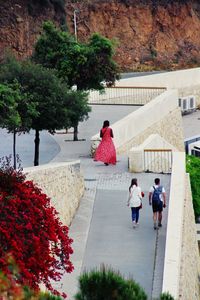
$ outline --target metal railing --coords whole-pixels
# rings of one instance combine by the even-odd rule
[[[171,173],[172,167],[172,150],[170,149],[145,149],[144,152],[144,170],[145,172],[162,173]]]
[[[149,102],[156,97],[166,91],[166,87],[106,87],[104,92],[94,91],[90,91],[89,96],[89,104],[108,104],[129,105],[144,105]]]

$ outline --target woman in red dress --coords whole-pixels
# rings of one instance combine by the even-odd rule
[[[113,132],[111,128],[109,126],[109,121],[107,120],[105,121],[104,121],[102,129],[100,131],[100,136],[102,139],[99,145],[96,150],[94,158],[94,161],[100,161],[104,162],[105,165],[114,164],[116,164],[116,152],[114,144],[112,140],[113,136]]]

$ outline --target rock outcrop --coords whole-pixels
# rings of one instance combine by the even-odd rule
[[[181,1],[129,0],[122,1],[118,0],[86,0],[72,1],[66,0],[65,7],[65,17],[67,26],[72,34],[74,34],[74,10],[77,18],[77,36],[80,41],[86,41],[93,32],[98,32],[109,38],[115,38],[117,45],[116,60],[120,65],[123,70],[148,69],[155,68],[177,68],[195,66],[200,62],[200,5],[198,0]],[[23,58],[31,55],[34,43],[41,31],[42,21],[51,19],[58,24],[63,21],[63,12],[57,9],[50,2],[49,5],[39,4],[44,1],[22,0],[0,0],[0,55],[7,46],[12,49],[18,57]]]

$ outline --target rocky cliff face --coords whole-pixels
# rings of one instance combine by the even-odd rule
[[[50,19],[58,23],[61,17],[62,17],[62,13],[56,11],[53,5],[46,6],[38,4],[41,1],[27,0],[0,0],[0,57],[6,49],[10,49],[20,58],[22,58],[30,56],[32,52],[34,44],[37,38],[41,31],[42,23],[46,20]]]
[[[74,34],[74,28],[73,17],[75,12],[77,19],[77,35],[79,40],[84,41],[94,32],[99,32],[107,37],[116,39],[118,45],[116,55],[116,59],[123,70],[162,68],[175,68],[198,65],[200,62],[200,5],[198,0],[182,1],[128,0],[124,1],[116,0],[105,1],[93,0],[88,0],[72,1],[66,0],[65,8],[67,25],[72,34]],[[63,18],[63,14],[51,5],[47,6],[38,4],[30,6],[30,0],[0,0],[0,51],[2,52],[4,48],[9,47],[20,57],[27,57],[32,53],[33,45],[41,30],[41,25],[44,20],[51,19],[59,23]]]

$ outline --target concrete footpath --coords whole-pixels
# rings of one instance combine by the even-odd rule
[[[71,258],[75,268],[73,273],[65,275],[60,283],[56,287],[68,294],[68,298],[72,300],[78,288],[78,278],[81,272],[99,267],[102,263],[115,269],[120,271],[124,276],[133,278],[144,288],[150,299],[159,295],[161,291],[164,258],[167,212],[167,207],[164,212],[163,228],[155,231],[153,228],[152,211],[148,204],[148,191],[154,180],[157,174],[129,174],[127,168],[127,159],[120,155],[118,164],[115,166],[105,166],[99,163],[95,163],[90,159],[82,159],[83,165],[87,164],[87,177],[85,177],[85,183],[86,189],[79,208],[70,228],[69,234],[74,240],[73,246],[74,252]],[[138,228],[132,229],[130,209],[127,206],[128,188],[133,177],[137,177],[140,185],[145,194],[143,201],[143,207],[140,213],[140,223]],[[166,188],[168,196],[169,192],[170,175],[158,175]],[[89,165],[91,168],[91,174],[89,171]]]
[[[91,159],[87,147],[91,144],[88,139],[88,146],[83,142],[65,142],[67,135],[57,134],[54,139],[59,143],[61,150],[59,154],[53,161],[64,161],[68,159],[79,158],[81,162],[82,171],[84,175],[85,183],[85,193],[75,217],[72,222],[69,233],[70,237],[74,239],[73,247],[74,253],[71,257],[75,270],[70,274],[65,274],[60,282],[55,285],[56,288],[67,293],[68,299],[73,300],[74,296],[78,289],[78,278],[83,271],[98,268],[102,263],[120,272],[127,278],[131,277],[143,287],[148,295],[149,299],[159,296],[161,291],[164,256],[167,213],[167,209],[165,209],[163,227],[159,230],[153,230],[152,211],[148,204],[148,191],[153,182],[155,177],[159,176],[169,195],[170,175],[142,174],[132,174],[128,172],[128,160],[126,155],[118,156],[118,160],[116,166],[106,166],[99,162],[95,162]],[[131,214],[130,210],[127,206],[128,190],[132,177],[137,177],[140,185],[145,194],[143,201],[143,207],[141,212],[139,228],[133,229],[131,222]],[[80,137],[87,136],[83,129],[79,127]],[[115,111],[120,107],[114,107]]]

